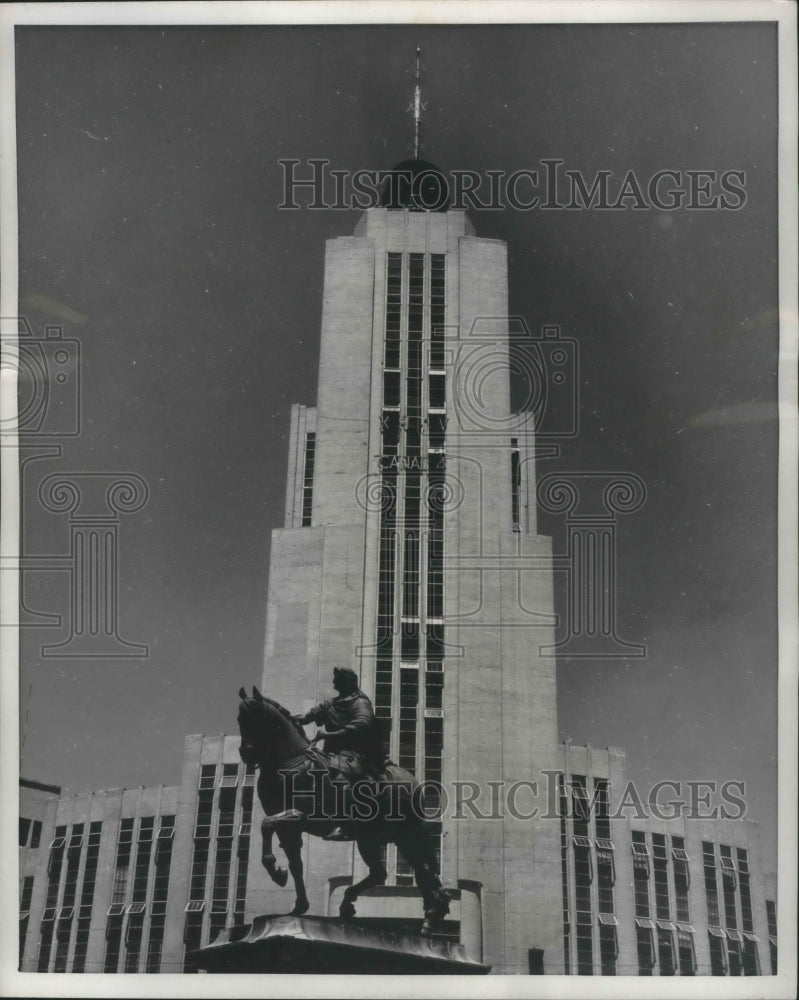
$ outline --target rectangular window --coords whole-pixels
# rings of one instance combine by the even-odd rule
[[[754,932],[753,915],[747,852],[743,849],[738,849],[737,854],[741,911],[741,927],[744,932]]]
[[[711,975],[716,976],[726,976],[725,943],[723,933],[716,928],[709,928],[708,938],[711,962]]]
[[[601,974],[611,976],[616,975],[616,962],[618,952],[616,930],[615,926],[607,925],[601,923],[599,927],[601,967]]]
[[[430,321],[431,340],[430,367],[434,369],[444,367],[445,308],[445,284],[446,268],[445,254],[431,254]]]
[[[756,941],[750,937],[746,937],[743,943],[742,956],[742,962],[743,974],[747,976],[758,976],[760,973]]]
[[[316,436],[314,432],[308,432],[305,437],[305,446],[303,480],[302,509],[301,526],[310,526],[312,522],[313,485],[315,454],[315,440]]]
[[[419,575],[420,543],[418,531],[405,531],[404,546],[403,583],[403,617],[417,618],[419,614]]]
[[[400,371],[384,371],[384,392],[383,401],[384,407],[396,408],[400,406]]]
[[[398,253],[387,254],[385,340],[384,367],[390,369],[398,369],[400,365],[401,309],[402,301],[402,254]]]
[[[19,819],[19,836],[18,841],[19,847],[27,847],[29,834],[31,824],[31,820],[20,816]]]
[[[445,375],[434,373],[429,374],[429,401],[430,409],[440,411],[446,409],[446,398]]]
[[[660,968],[660,975],[665,976],[671,976],[675,974],[674,937],[672,932],[667,930],[658,929],[657,933],[658,939],[658,957]]]
[[[766,900],[767,925],[768,929],[771,972],[773,975],[777,975],[777,963],[778,951],[777,944],[778,940],[777,929],[777,918],[776,901],[772,900]]]
[[[609,782],[605,779],[594,779],[595,814],[595,829],[598,846],[605,846],[600,844],[600,840],[610,841],[611,836],[609,804]],[[612,850],[612,844],[607,848]]]
[[[122,935],[122,916],[116,916],[109,919],[106,930],[106,951],[103,971],[107,973],[114,973],[118,972],[119,957],[121,949]]]
[[[613,853],[609,851],[597,849],[596,854],[597,864],[598,910],[600,914],[612,914],[614,910],[614,892],[613,888],[615,880]]]
[[[637,938],[638,968],[638,974],[641,976],[651,976],[654,965],[654,956],[653,933],[651,929],[642,927],[639,924],[636,928]]]
[[[652,845],[656,917],[665,920],[671,919],[670,908],[668,874],[668,862],[664,836],[653,832],[652,837]]]
[[[520,454],[518,448],[518,440],[514,438],[511,441],[511,497],[512,531],[517,532],[521,531],[520,510],[520,487],[521,483],[520,462]]]
[[[199,784],[199,790],[208,790],[214,788],[216,779],[216,767],[215,763],[210,765],[202,765]]]
[[[589,820],[590,816],[585,776],[573,775],[570,782],[572,791],[573,825],[574,834],[578,836],[590,836]]]
[[[575,881],[576,934],[577,944],[577,967],[578,975],[593,975],[593,947],[592,938],[593,924],[591,908],[591,883],[593,877],[590,848],[575,844],[573,850]]]
[[[712,842],[703,842],[703,864],[708,920],[708,924],[714,926],[720,926],[720,920],[715,859],[715,850]]]
[[[692,934],[678,931],[677,935],[678,943],[678,954],[680,975],[687,976],[692,976],[696,974],[696,964],[694,944]]]
[[[400,717],[399,748],[399,766],[405,768],[415,774],[416,770],[416,743],[419,682],[419,672],[418,667],[402,666],[400,672]]]

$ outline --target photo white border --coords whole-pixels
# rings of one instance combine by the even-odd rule
[[[620,998],[701,996],[723,998],[790,998],[796,996],[796,952],[797,872],[797,653],[798,649],[797,507],[797,367],[799,339],[797,244],[797,92],[796,5],[790,0],[573,0],[554,2],[547,0],[344,0],[275,2],[213,2],[10,4],[0,7],[0,317],[18,316],[18,228],[16,174],[14,28],[18,25],[222,26],[273,24],[455,24],[775,22],[778,27],[779,147],[779,375],[778,616],[779,624],[778,819],[780,970],[778,976],[694,978],[690,990],[681,978],[539,976],[438,977],[348,976],[232,976],[165,974],[116,975],[110,984],[108,974],[63,975],[17,972],[18,853],[16,824],[19,770],[19,650],[17,630],[0,627],[0,705],[2,728],[0,751],[0,802],[7,805],[0,818],[0,996],[137,997],[141,996],[212,997],[304,996],[347,997],[517,997]],[[17,449],[2,447],[2,519],[0,555],[6,568],[19,553],[19,486]],[[0,621],[16,621],[19,592],[17,573],[0,573]],[[9,367],[3,368],[0,413],[4,421],[16,411],[16,379]]]

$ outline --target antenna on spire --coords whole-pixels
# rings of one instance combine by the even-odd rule
[[[414,125],[414,144],[413,151],[414,159],[418,159],[421,151],[421,114],[426,108],[421,96],[421,47],[417,45],[416,52],[415,77],[415,84],[413,100],[412,104],[409,109],[413,111]]]

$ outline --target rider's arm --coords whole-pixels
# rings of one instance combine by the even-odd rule
[[[302,725],[304,725],[310,722],[315,722],[320,725],[323,724],[327,714],[327,702],[322,702],[315,706],[307,712],[303,714],[293,716],[294,719]]]

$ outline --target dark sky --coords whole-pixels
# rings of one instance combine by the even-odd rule
[[[386,169],[409,154],[412,51],[422,44],[426,101],[424,155],[444,169],[515,170],[554,156],[590,177],[602,169],[649,179],[657,170],[743,170],[748,199],[740,211],[473,211],[477,233],[509,243],[510,309],[535,329],[552,322],[580,343],[580,433],[543,469],[636,472],[648,486],[645,506],[618,524],[618,623],[621,637],[648,645],[643,661],[563,661],[558,668],[561,736],[577,743],[627,746],[631,774],[646,784],[661,778],[745,780],[750,816],[761,821],[772,865],[776,824],[776,373],[777,369],[776,32],[769,24],[690,25],[223,28],[22,28],[16,33],[21,308],[37,333],[56,322],[81,343],[83,425],[59,457],[32,463],[26,488],[25,545],[30,554],[61,555],[70,546],[67,519],[42,510],[35,493],[42,476],[58,471],[135,472],[149,484],[149,503],[120,523],[120,632],[151,647],[146,660],[43,660],[40,645],[65,638],[60,630],[22,630],[23,774],[73,790],[177,781],[184,734],[234,732],[238,686],[260,681],[270,530],[282,524],[290,403],[315,401],[324,239],[353,233],[358,212],[281,210],[281,158],[327,157],[335,169]],[[66,610],[68,578],[47,572],[29,574],[25,600],[38,611]],[[562,548],[564,523],[552,517],[542,524]]]

